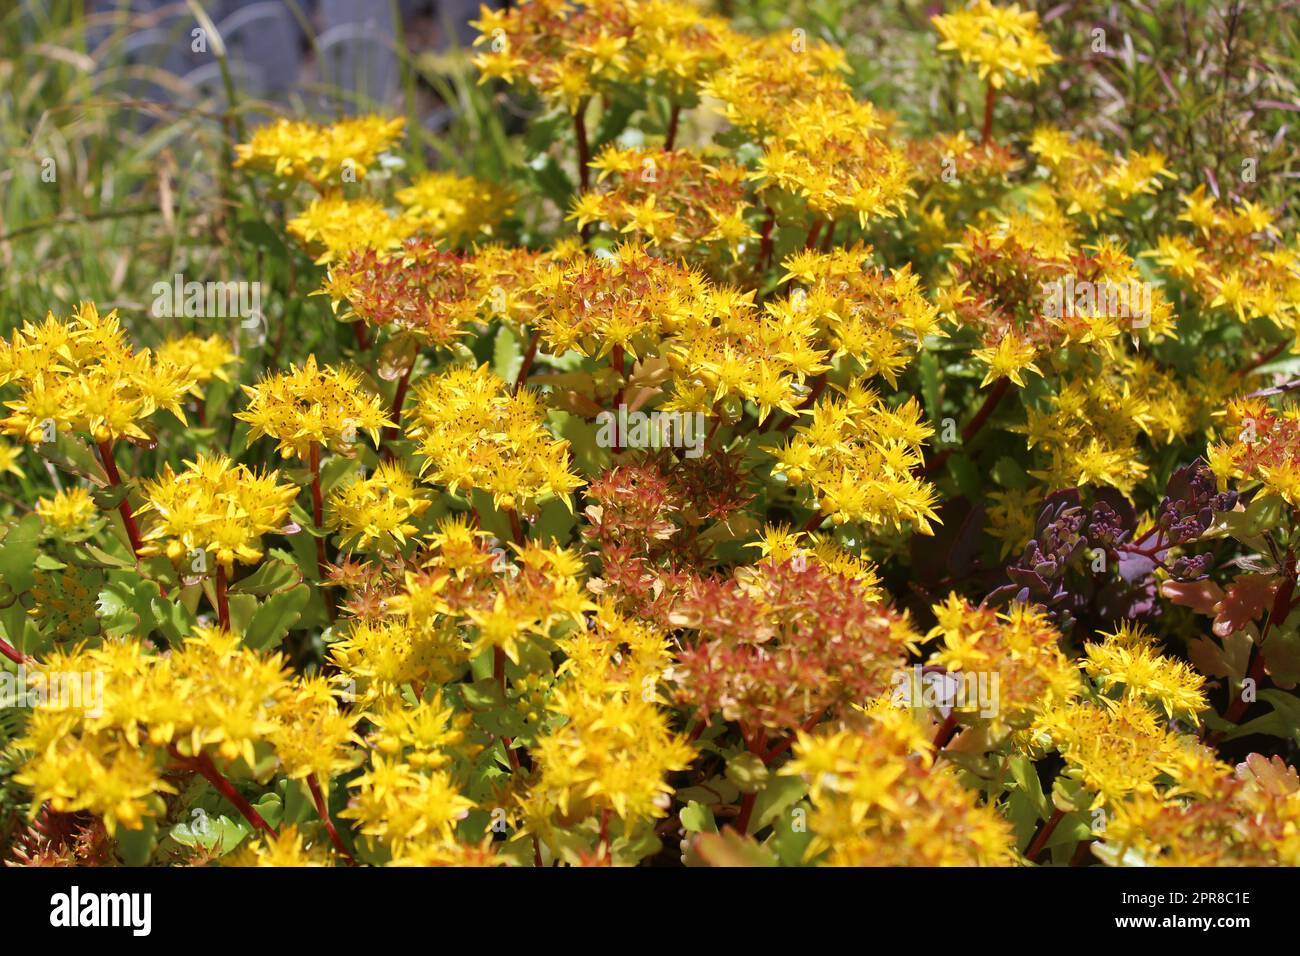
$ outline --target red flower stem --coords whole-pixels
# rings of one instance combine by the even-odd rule
[[[816,247],[820,234],[821,229],[823,224],[821,220],[816,219],[809,231],[805,244],[805,249],[811,250]]]
[[[134,554],[138,560],[142,546],[142,542],[138,528],[134,519],[128,497],[125,495],[119,503],[118,509],[127,533]],[[106,441],[97,442],[97,447],[107,475],[111,484],[115,488],[120,488],[122,484],[121,476],[115,461],[111,445]]]
[[[364,320],[359,319],[352,322],[352,325],[358,350],[365,351],[369,349],[369,342]]]
[[[522,547],[526,540],[518,514],[513,508],[508,508],[506,512],[509,519],[512,535],[516,544]]]
[[[827,219],[827,229],[823,239],[822,248],[822,253],[828,253],[833,246],[836,223],[833,219]]]
[[[399,379],[394,397],[390,416],[396,424],[385,428],[381,436],[380,446],[382,458],[392,461],[394,454],[388,444],[396,439],[400,433],[400,423],[402,410],[408,390],[411,375],[418,357],[418,351]]]
[[[936,750],[942,750],[952,739],[955,735],[958,728],[955,712],[951,712],[939,727],[933,742],[933,745]]]
[[[992,132],[994,110],[997,94],[996,90],[990,81],[986,88],[983,124],[980,144],[985,145],[989,143]]]
[[[776,431],[786,431],[797,422],[800,417],[798,413],[813,406],[823,392],[827,384],[826,373],[821,373],[815,379],[809,393],[798,407],[796,414],[787,417],[776,427]]]
[[[775,211],[768,205],[766,211],[768,215],[761,228],[761,235],[758,259],[755,270],[754,281],[757,282],[771,255],[773,246],[772,234],[775,226]]]
[[[681,110],[681,106],[677,104],[672,104],[670,111],[669,120],[664,147],[665,151],[670,151],[674,149],[675,140],[677,135]]]
[[[750,821],[757,797],[757,791],[743,795],[739,812],[733,823],[733,828],[742,835],[747,834]],[[766,750],[767,738],[766,729],[760,727],[751,738],[742,724],[741,731],[750,752],[766,762],[764,755]]]
[[[819,530],[826,517],[819,509],[810,518],[801,529],[804,532],[810,533]]]
[[[1234,378],[1245,378],[1256,369],[1270,361],[1284,351],[1291,342],[1285,340],[1274,347],[1261,354],[1241,369],[1234,373]]]
[[[0,638],[0,654],[17,664],[21,665],[31,661],[32,659],[23,654],[2,638]]]
[[[791,734],[773,747],[764,757],[764,763],[770,765],[772,761],[791,747],[797,738],[797,734]],[[800,729],[805,733],[809,732],[826,715],[828,708],[824,708],[812,716],[802,724]]]
[[[611,352],[612,363],[620,377],[621,383],[614,402],[615,426],[615,440],[611,451],[616,454],[623,450],[622,443],[624,436],[618,434],[617,424],[619,407],[623,404],[624,396],[624,389],[626,382],[625,357],[622,345],[614,345]]]
[[[533,364],[539,346],[540,332],[536,331],[532,336],[527,350],[524,355],[513,389],[514,393],[519,393],[522,389]]]
[[[320,444],[313,441],[310,445],[309,454],[309,467],[311,475],[311,490],[313,510],[313,518],[315,526],[318,531],[323,530],[323,499],[320,480]],[[324,580],[324,566],[326,561],[324,537],[317,537],[316,542],[318,578]]]
[[[230,620],[227,589],[227,576],[224,566],[218,561],[216,570],[215,585],[214,589],[216,593],[217,605],[220,626],[225,630],[230,630]]]
[[[322,790],[315,774],[310,774],[307,779],[308,785],[319,817],[325,827],[332,843],[340,855],[351,865],[355,865],[355,861],[344,845],[329,814]]]
[[[585,192],[589,186],[589,171],[588,167],[590,156],[586,127],[584,118],[588,101],[584,98],[579,103],[573,115],[574,126],[578,157],[578,170],[580,189]]]
[[[183,757],[174,745],[169,745],[169,752],[182,769],[200,773],[224,798],[234,805],[255,830],[260,830],[277,837],[277,831],[267,823],[260,814],[220,771],[207,753],[201,753],[196,757]]]
[[[1049,819],[1042,825],[1025,853],[1025,858],[1031,862],[1041,853],[1051,835],[1064,816],[1062,811],[1054,808],[1053,812]]]
[[[984,426],[992,415],[1010,387],[1010,379],[1003,377],[995,382],[975,416],[961,432],[962,446],[967,445]],[[950,448],[943,451],[924,466],[923,474],[928,476],[939,470],[956,449]]]
[[[493,668],[494,676],[498,682],[503,698],[506,698],[506,674],[505,670],[507,657],[503,647],[493,647]],[[517,771],[521,768],[518,754],[512,747],[512,737],[501,736],[501,740],[512,770]]]
[[[309,463],[311,474],[311,486],[313,509],[313,519],[317,530],[323,532],[323,502],[320,477],[320,444],[312,441],[309,452]],[[325,582],[326,548],[324,536],[315,536],[318,582]],[[332,590],[323,589],[327,609],[331,622],[337,614]]]

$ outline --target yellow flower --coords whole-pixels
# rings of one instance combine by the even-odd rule
[[[392,217],[379,202],[369,198],[347,199],[340,196],[328,196],[315,199],[297,216],[286,223],[289,233],[315,252],[317,264],[328,264],[349,253],[370,250],[382,252],[393,250],[416,231],[418,223],[409,217]]]
[[[5,403],[12,413],[0,423],[3,431],[34,445],[55,440],[62,433],[77,432],[90,436],[96,443],[109,443],[120,438],[151,440],[143,425],[158,410],[168,410],[185,424],[181,401],[195,386],[189,370],[159,359],[147,350],[136,352],[126,342],[115,310],[102,318],[93,303],[82,302],[67,322],[59,322],[51,312],[40,326],[27,321],[7,342],[0,341],[0,383],[18,383],[23,390],[19,399]]]
[[[136,514],[145,516],[142,555],[164,554],[174,562],[186,561],[191,571],[207,572],[211,560],[231,573],[234,563],[254,564],[261,560],[261,535],[282,529],[287,519],[289,506],[299,490],[294,484],[279,484],[277,473],[259,474],[221,455],[210,457],[200,455],[178,474],[167,464],[158,478],[143,483],[144,504]]]
[[[949,14],[932,16],[931,20],[943,39],[939,46],[940,50],[957,52],[963,62],[977,64],[980,80],[987,79],[995,89],[1016,81],[1039,82],[1042,68],[1057,63],[1059,59],[1040,30],[1037,13],[1031,10],[1023,10],[1015,3],[1000,7],[987,0],[975,0],[965,8]]]
[[[805,858],[830,866],[971,866],[1010,865],[1016,860],[1011,827],[990,805],[979,802],[977,791],[966,789],[950,766],[933,764],[929,748],[907,712],[885,707],[869,713],[864,727],[813,734],[798,732],[793,759],[779,772],[803,777],[808,783],[812,810],[808,821],[813,837]]]
[[[932,533],[930,522],[939,520],[933,506],[938,495],[932,485],[914,473],[922,458],[920,446],[934,431],[922,421],[921,407],[914,398],[892,409],[872,390],[858,381],[850,383],[840,398],[821,398],[812,408],[812,422],[797,427],[785,446],[774,450],[775,470],[796,486],[808,485],[822,514],[837,524],[853,521],[869,526],[901,527],[909,524],[921,534]]]
[[[275,835],[260,834],[244,842],[237,851],[222,859],[221,865],[232,867],[282,867],[286,868],[323,867],[332,865],[330,848],[323,843],[307,844],[294,823],[284,827]]]
[[[1004,377],[1009,379],[1020,388],[1026,387],[1022,373],[1028,371],[1041,375],[1041,371],[1033,361],[1037,356],[1037,350],[1033,343],[1022,338],[1012,331],[1008,331],[995,346],[974,350],[971,355],[988,366],[988,371],[981,383],[981,387],[986,387],[997,380]]]
[[[664,778],[669,773],[687,768],[695,753],[685,739],[670,730],[667,712],[660,706],[655,689],[660,673],[669,661],[668,642],[660,632],[620,615],[607,605],[597,612],[592,630],[580,630],[562,644],[569,659],[560,667],[561,679],[553,689],[548,710],[564,720],[538,740],[534,756],[542,772],[524,812],[535,817],[555,815],[561,820],[611,813],[620,819],[627,834],[666,814],[672,788]],[[538,820],[530,825],[544,834],[550,829]]]
[[[22,479],[26,475],[18,463],[21,456],[21,449],[6,442],[0,441],[0,474],[12,474]]]
[[[389,119],[371,115],[349,118],[327,126],[301,121],[283,119],[258,127],[248,143],[236,144],[236,165],[272,173],[278,177],[305,180],[318,189],[339,188],[343,183],[361,181],[380,155],[401,136],[405,120],[400,117]]]
[[[445,241],[455,248],[483,235],[491,235],[493,229],[510,210],[514,198],[509,191],[494,184],[470,177],[463,177],[443,172],[431,172],[423,175],[409,186],[396,192],[396,200],[406,208],[405,217],[416,225],[419,232]]]
[[[378,444],[381,429],[397,424],[388,419],[383,398],[362,389],[360,374],[353,369],[318,366],[314,355],[309,355],[305,365],[291,367],[287,372],[267,375],[254,386],[242,386],[249,399],[248,407],[234,417],[250,424],[250,442],[264,435],[276,439],[281,457],[310,460],[312,446],[325,446],[343,455],[355,454],[358,435],[367,434]]]
[[[570,493],[583,483],[569,468],[567,441],[554,439],[546,428],[540,398],[526,389],[512,393],[503,382],[485,366],[474,368],[457,366],[421,380],[412,391],[414,402],[408,413],[407,433],[423,457],[422,476],[454,492],[476,488],[490,493],[500,508],[532,513],[540,499],[554,495],[571,506]]]
[[[78,486],[70,489],[57,492],[52,499],[39,498],[35,510],[45,522],[65,531],[76,529],[85,526],[97,513],[97,508],[88,491],[83,487]]]
[[[339,532],[346,550],[372,548],[380,554],[403,546],[418,529],[411,521],[427,510],[431,502],[416,485],[414,477],[398,462],[381,462],[371,476],[350,482],[332,492],[326,504],[326,525]]]
[[[1116,633],[1103,635],[1105,641],[1089,643],[1085,648],[1084,671],[1097,680],[1103,692],[1119,687],[1126,695],[1158,703],[1168,716],[1188,719],[1199,724],[1199,712],[1207,708],[1207,701],[1202,691],[1206,680],[1184,662],[1162,656],[1154,646],[1154,639],[1138,625],[1125,622]]]
[[[157,361],[169,364],[181,369],[199,385],[206,384],[214,378],[224,382],[230,382],[226,367],[238,359],[224,337],[215,334],[204,339],[191,334],[169,339],[160,346],[155,354]]]

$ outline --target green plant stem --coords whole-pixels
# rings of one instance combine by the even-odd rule
[[[503,647],[493,647],[493,672],[501,691],[503,700],[506,698],[506,665],[507,657]],[[518,754],[512,747],[513,739],[502,735],[501,739],[507,758],[512,770],[517,771],[521,768]]]
[[[318,579],[323,586],[325,579],[326,550],[323,521],[323,501],[320,476],[320,444],[312,441],[309,452],[309,463],[311,475],[311,489],[313,509],[313,519],[317,531],[323,533],[315,538]],[[327,595],[323,595],[331,622],[337,617],[332,591]]]

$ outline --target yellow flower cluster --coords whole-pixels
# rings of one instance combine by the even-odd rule
[[[702,91],[717,100],[728,121],[762,138],[763,152],[751,177],[763,188],[772,187],[802,198],[813,215],[832,222],[850,216],[863,226],[870,220],[892,216],[902,210],[912,174],[904,153],[876,134],[884,131],[884,122],[871,103],[856,100],[838,72],[843,55],[818,44],[806,49],[781,38],[767,37],[747,42],[727,68],[711,78]]]
[[[1221,490],[1234,480],[1244,490],[1257,485],[1295,506],[1300,506],[1300,407],[1288,403],[1279,409],[1272,408],[1264,398],[1241,397],[1228,402],[1222,416],[1219,441],[1208,449],[1206,459],[1216,476]]]
[[[1185,210],[1178,218],[1194,227],[1191,235],[1172,234],[1159,236],[1156,247],[1144,252],[1167,270],[1171,277],[1187,287],[1204,309],[1233,314],[1242,324],[1257,318],[1265,318],[1281,329],[1300,337],[1300,240],[1289,246],[1281,244],[1273,213],[1248,199],[1240,201],[1235,208],[1226,209],[1200,185],[1192,193],[1181,196]]]
[[[995,90],[1020,81],[1039,83],[1042,69],[1060,60],[1039,28],[1038,14],[1032,10],[1022,10],[1019,4],[997,5],[988,0],[974,0],[965,8],[952,13],[932,16],[932,23],[943,38],[939,50],[956,52],[964,63],[977,65],[980,79],[987,80]]]
[[[1214,758],[1213,751],[1197,742],[1195,737],[1171,731],[1145,701],[1134,695],[1115,701],[1107,699],[1098,704],[1079,699],[1044,709],[1031,726],[1031,734],[1054,745],[1066,762],[1066,775],[1095,796],[1090,804],[1077,809],[1086,810],[1117,806],[1134,795],[1154,796],[1161,792],[1202,794],[1224,768]]]
[[[275,439],[280,456],[307,461],[323,446],[345,455],[354,455],[360,434],[368,434],[377,444],[381,429],[397,424],[389,419],[382,398],[363,389],[360,373],[352,369],[318,366],[314,354],[301,366],[293,366],[287,372],[265,376],[254,386],[242,386],[249,399],[246,409],[234,416],[250,424],[250,441],[265,435]]]
[[[1165,156],[1153,148],[1139,153],[1131,149],[1122,160],[1111,157],[1096,142],[1076,139],[1063,130],[1041,125],[1034,132],[1028,148],[1048,170],[1050,185],[1066,206],[1067,215],[1083,215],[1095,226],[1100,218],[1120,216],[1126,203],[1135,197],[1152,195],[1163,187],[1161,178],[1174,179],[1174,174],[1167,168]]]
[[[782,264],[787,271],[782,280],[797,283],[785,299],[768,305],[768,311],[780,318],[805,310],[815,317],[822,340],[831,351],[831,359],[845,356],[854,359],[866,376],[879,375],[896,388],[898,376],[928,336],[942,334],[937,309],[926,296],[917,277],[906,264],[888,274],[871,266],[872,249],[861,244],[825,253],[808,250],[790,256]]]
[[[508,306],[507,295],[503,286],[484,287],[484,279],[474,259],[439,250],[430,239],[410,239],[398,249],[382,255],[371,250],[351,253],[332,265],[322,289],[341,321],[363,321],[373,329],[387,328],[410,335],[423,345],[449,346],[495,305]]]
[[[326,526],[337,531],[341,539],[344,550],[372,550],[378,553],[387,553],[405,546],[409,538],[420,530],[412,521],[427,510],[432,502],[417,485],[415,479],[399,462],[380,462],[372,476],[351,481],[332,492],[326,504]]]
[[[545,427],[545,411],[538,397],[528,389],[512,393],[503,381],[484,365],[476,368],[457,366],[421,380],[413,389],[413,405],[409,410],[407,432],[423,459],[421,475],[454,493],[477,488],[490,494],[499,507],[532,514],[541,498],[556,497],[571,505],[570,494],[583,483],[570,469],[567,441],[555,439]]]
[[[259,755],[291,754],[289,771],[333,773],[347,767],[345,753],[353,739],[352,718],[344,717],[322,681],[301,682],[289,675],[279,654],[261,655],[244,646],[239,636],[221,630],[199,627],[178,648],[165,655],[149,654],[140,640],[107,641],[96,647],[49,654],[41,666],[52,674],[79,677],[84,694],[51,695],[34,710],[25,735],[16,744],[26,758],[16,780],[33,790],[33,812],[46,802],[57,812],[91,811],[101,816],[108,831],[141,828],[145,819],[165,813],[163,795],[176,792],[164,775],[169,763],[239,763],[247,775],[259,767]]]
[[[678,256],[718,243],[735,257],[743,245],[758,236],[744,216],[750,206],[745,197],[745,168],[722,157],[710,164],[705,158],[689,151],[640,148],[623,149],[611,144],[590,164],[606,187],[575,197],[568,219],[575,221],[580,229],[596,221]]]
[[[1217,384],[1211,367],[1203,381],[1204,391],[1190,392],[1174,376],[1146,358],[1120,353],[1115,363],[1098,370],[1083,369],[1056,377],[1054,391],[1046,397],[1045,408],[1026,405],[1026,425],[1012,427],[1026,435],[1028,447],[1039,450],[1049,457],[1044,468],[1030,472],[1051,490],[1077,486],[1113,486],[1130,498],[1136,485],[1148,474],[1148,465],[1132,452],[1144,435],[1152,445],[1165,445],[1204,429],[1209,423],[1209,415],[1229,385],[1221,371]]]
[[[63,531],[68,531],[83,527],[89,523],[97,513],[98,509],[88,490],[79,486],[59,491],[51,498],[40,497],[37,502],[35,511],[47,523]]]
[[[405,207],[404,219],[414,224],[419,233],[458,247],[482,235],[491,236],[493,229],[510,211],[514,196],[506,189],[476,178],[435,171],[420,176],[411,185],[397,191],[394,198]]]
[[[934,431],[924,423],[921,407],[914,397],[893,409],[861,381],[850,382],[839,398],[820,398],[812,408],[812,421],[795,428],[795,434],[774,452],[774,472],[784,476],[793,487],[809,486],[817,509],[837,525],[851,522],[900,528],[910,525],[917,533],[932,534],[931,521],[939,520],[934,510],[938,495],[933,486],[914,472],[922,462],[921,445]]]
[[[483,80],[498,78],[534,88],[547,100],[575,111],[586,98],[625,83],[643,81],[681,101],[688,100],[702,77],[708,76],[727,56],[734,37],[724,21],[701,12],[694,4],[665,0],[548,0],[500,10],[481,9],[475,46],[482,48],[474,60]]]
[[[66,323],[49,314],[41,325],[26,321],[6,342],[0,339],[0,384],[18,383],[22,390],[19,398],[5,403],[11,413],[0,422],[3,431],[32,445],[56,440],[61,433],[83,433],[99,444],[123,438],[148,442],[151,437],[144,424],[158,410],[169,411],[184,424],[183,398],[195,390],[195,380],[189,368],[161,360],[147,349],[138,352],[126,343],[116,311],[101,317],[93,303],[82,302]]]
[[[950,766],[935,764],[931,747],[907,712],[883,707],[868,714],[865,726],[813,734],[799,733],[792,760],[781,773],[802,776],[808,783],[812,809],[807,822],[813,835],[806,857],[828,866],[943,866],[1010,865],[1016,857],[1010,826],[990,805],[979,803],[976,792],[963,786]]]
[[[238,359],[226,339],[219,335],[212,335],[205,338],[194,335],[185,335],[167,340],[155,351],[155,361],[172,365],[181,369],[199,385],[204,385],[215,379],[224,382],[230,381],[226,368]]]
[[[996,712],[985,720],[993,737],[1027,726],[1035,716],[1077,696],[1082,688],[1077,667],[1058,649],[1059,634],[1039,607],[1015,604],[1003,614],[986,607],[974,607],[954,594],[944,603],[932,607],[937,621],[928,638],[942,637],[942,645],[933,652],[928,662],[955,674],[996,674]],[[961,710],[961,718],[968,723],[980,721],[980,715]]]
[[[288,231],[316,254],[315,262],[322,265],[331,263],[349,253],[370,250],[382,252],[392,251],[417,231],[418,223],[413,217],[393,217],[379,201],[369,198],[348,199],[337,195],[316,198],[287,224]]]
[[[657,685],[671,658],[667,639],[655,629],[618,614],[609,604],[600,605],[589,629],[581,630],[561,643],[567,657],[551,694],[550,712],[563,719],[556,728],[538,740],[535,752],[541,776],[525,804],[525,820],[550,844],[554,838],[552,825],[568,820],[594,818],[605,821],[610,813],[620,819],[624,837],[665,814],[672,790],[665,775],[688,767],[695,753],[692,747],[669,727],[668,714],[661,705]]]
[[[1203,799],[1189,800],[1167,795],[1137,795],[1117,806],[1109,820],[1097,855],[1110,862],[1132,865],[1198,867],[1221,866],[1300,866],[1300,784],[1293,769],[1276,756],[1268,760],[1254,753],[1239,768],[1234,778],[1224,774],[1211,794]]]
[[[1176,334],[1173,307],[1160,288],[1144,280],[1134,261],[1119,242],[1105,237],[1090,245],[1078,244],[1077,231],[1050,195],[1040,195],[1044,202],[1030,204],[1025,211],[999,215],[991,225],[968,225],[959,243],[954,245],[946,282],[937,297],[942,312],[979,335],[983,346],[971,354],[988,368],[984,386],[1004,377],[1023,389],[1025,372],[1045,374],[1039,361],[1092,355],[1109,364],[1121,360],[1123,343],[1128,339],[1152,344]]]
[[[1123,695],[1158,704],[1168,717],[1188,720],[1199,724],[1199,713],[1208,706],[1203,691],[1206,680],[1186,663],[1162,655],[1156,646],[1155,640],[1141,625],[1125,622],[1116,632],[1103,635],[1104,640],[1088,644],[1085,648],[1084,671],[1095,680],[1103,693],[1119,688]]]
[[[142,489],[146,501],[136,514],[147,516],[142,554],[163,554],[174,563],[185,559],[192,570],[206,571],[210,559],[230,573],[235,562],[253,565],[262,559],[261,535],[282,529],[298,488],[291,484],[280,484],[276,473],[259,474],[223,455],[209,456],[200,455],[177,474],[168,463],[157,478],[145,482]]]
[[[372,115],[345,119],[330,125],[323,125],[297,120],[280,119],[256,129],[249,142],[236,145],[236,165],[270,173],[282,178],[305,180],[318,189],[338,188],[345,182],[357,182],[364,178],[379,156],[401,137],[405,121],[400,117],[390,119]]]

